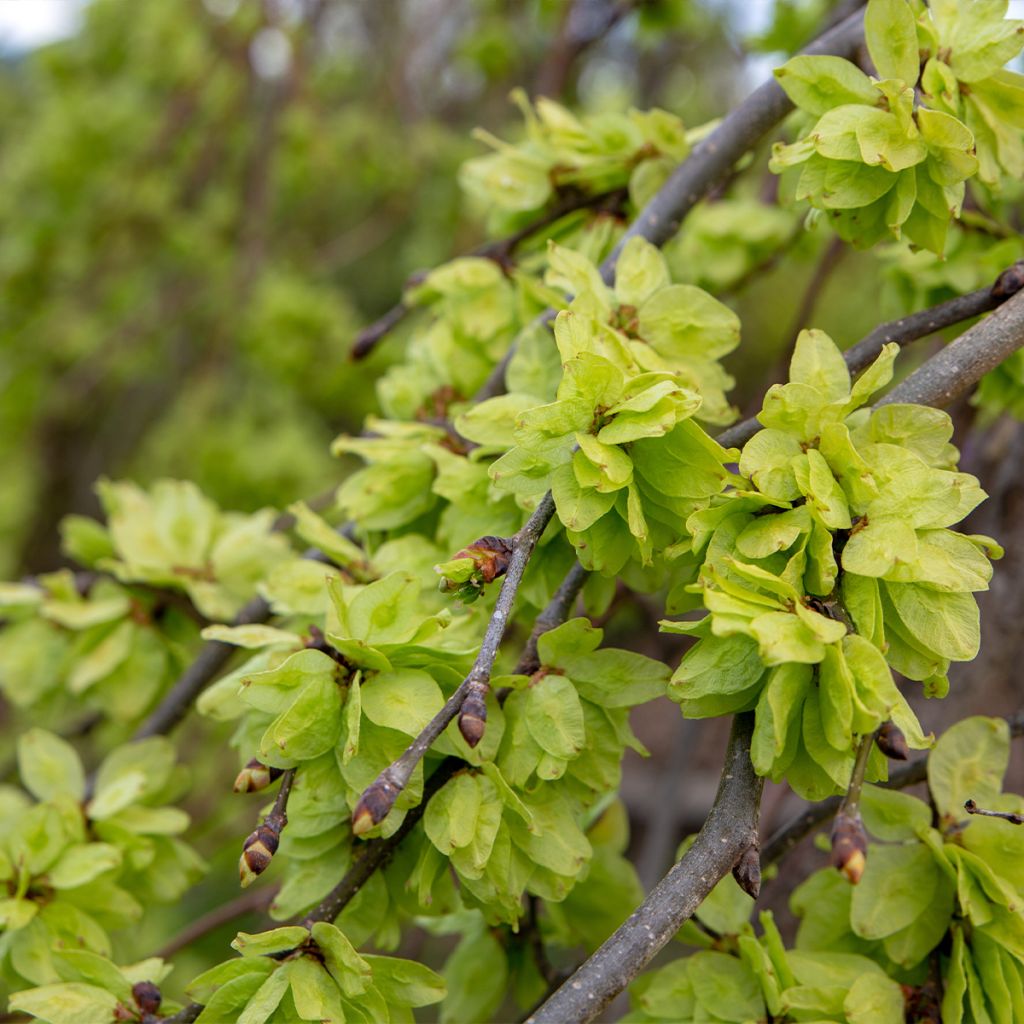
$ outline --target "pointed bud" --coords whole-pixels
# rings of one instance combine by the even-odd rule
[[[903,733],[892,721],[883,724],[876,735],[876,743],[879,749],[890,759],[904,761],[909,759],[910,753],[908,744]]]
[[[991,294],[997,298],[1004,298],[1015,294],[1024,287],[1024,261],[1018,261],[1002,272],[991,289]]]
[[[859,816],[852,816],[841,812],[836,816],[831,835],[831,864],[841,872],[851,884],[858,884],[866,866],[867,836]]]
[[[283,769],[267,766],[255,758],[249,761],[238,774],[234,783],[233,791],[237,793],[257,792],[266,788],[283,774]]]
[[[386,774],[387,768],[361,795],[352,814],[352,829],[355,835],[362,835],[369,831],[383,820],[391,810],[402,788],[392,783]]]
[[[245,841],[239,864],[240,882],[243,888],[248,887],[261,874],[266,870],[278,848],[280,839],[280,832],[271,825],[265,822],[250,834]]]
[[[157,1014],[162,1001],[162,995],[160,990],[153,982],[145,981],[134,984],[132,988],[132,994],[136,1004],[144,1014]]]
[[[484,736],[487,718],[486,697],[489,688],[487,683],[474,683],[468,690],[462,704],[458,720],[458,727],[467,744],[472,748],[476,747]]]
[[[759,847],[756,843],[746,848],[733,870],[733,876],[742,889],[753,898],[757,899],[761,886],[761,871]]]

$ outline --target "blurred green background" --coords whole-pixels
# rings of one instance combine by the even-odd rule
[[[53,568],[61,562],[55,525],[69,511],[96,513],[92,484],[100,474],[148,481],[166,475],[191,478],[226,508],[251,509],[321,492],[341,478],[326,446],[337,432],[356,429],[373,402],[372,379],[402,351],[401,331],[366,364],[347,357],[355,332],[395,303],[406,278],[480,242],[480,220],[460,197],[455,175],[461,161],[484,150],[469,134],[474,125],[517,138],[521,121],[507,94],[517,85],[587,111],[661,105],[694,126],[724,112],[772,67],[758,53],[812,35],[826,4],[671,0],[129,0],[3,0],[0,73],[0,467],[0,578]],[[751,300],[747,336],[769,343],[786,332],[792,290],[771,288]],[[821,238],[796,247],[787,273],[804,276]],[[42,21],[63,38],[38,46],[32,30]]]

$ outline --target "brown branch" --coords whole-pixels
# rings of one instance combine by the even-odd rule
[[[969,391],[981,378],[1024,345],[1024,292],[1017,292],[985,319],[976,324],[933,357],[883,398],[878,404],[906,403],[944,407]]]
[[[408,810],[400,828],[391,837],[373,839],[362,844],[357,860],[339,883],[317,908],[304,918],[304,924],[320,920],[333,920],[354,896],[373,872],[387,863],[400,843],[422,816],[430,799],[464,764],[459,758],[449,757],[442,761],[425,781],[423,798],[417,806]],[[530,639],[535,643],[536,637],[565,621],[586,575],[577,562],[573,567],[537,619]],[[525,672],[526,651],[515,671]]]
[[[565,1024],[592,1020],[608,1003],[633,980],[693,913],[718,881],[727,874],[758,841],[758,815],[763,781],[753,770],[749,754],[754,718],[750,712],[735,716],[718,793],[708,817],[692,846],[621,927],[528,1019],[528,1024]]]
[[[397,760],[385,768],[361,796],[353,813],[352,826],[356,834],[364,833],[384,819],[425,753],[456,715],[460,715],[459,728],[472,747],[482,738],[486,712],[483,701],[500,644],[512,615],[514,603],[527,565],[539,539],[554,515],[554,502],[549,491],[512,540],[513,547],[495,606],[486,628],[480,650],[470,672],[441,709]]]
[[[1020,261],[1003,271],[992,285],[954,298],[935,306],[880,325],[842,354],[852,374],[858,373],[868,366],[880,353],[885,344],[894,343],[903,346],[926,337],[935,332],[1001,307],[1024,286],[1024,261]],[[723,447],[740,447],[762,428],[756,417],[751,417],[729,428],[717,437]],[[903,397],[895,399],[890,396],[882,401],[915,401]],[[1005,354],[998,357],[993,365],[1005,358]],[[968,386],[980,378],[980,374]],[[926,401],[922,404],[936,404]]]

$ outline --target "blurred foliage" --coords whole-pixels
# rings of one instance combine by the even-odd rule
[[[58,564],[55,523],[68,511],[97,512],[92,482],[103,473],[149,481],[168,475],[193,477],[208,494],[232,508],[252,509],[323,491],[337,480],[326,442],[341,429],[353,429],[373,406],[371,382],[387,355],[357,366],[347,359],[356,328],[391,305],[409,274],[473,246],[473,229],[462,220],[455,168],[480,148],[467,137],[471,126],[519,120],[507,96],[514,83],[541,81],[594,109],[658,103],[694,118],[719,110],[739,88],[722,12],[677,2],[647,2],[609,26],[568,22],[568,5],[548,0],[512,6],[495,0],[184,2],[93,0],[75,36],[0,67],[0,212],[7,227],[0,244],[5,303],[0,325],[0,459],[6,470],[0,497],[0,572],[41,571]]]

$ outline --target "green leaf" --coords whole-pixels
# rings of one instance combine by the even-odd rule
[[[57,889],[69,889],[84,885],[101,875],[120,866],[122,859],[121,849],[107,843],[92,842],[87,844],[76,845],[66,849],[57,862],[47,872],[50,884]]]
[[[341,726],[341,712],[339,688],[333,677],[318,675],[312,678],[301,688],[288,706],[269,726],[260,740],[258,751],[260,758],[266,763],[287,767],[291,763],[313,759],[331,749],[337,741]]]
[[[481,806],[481,791],[472,775],[462,772],[446,783],[427,805],[424,817],[424,829],[428,837],[441,853],[449,856],[453,850],[468,846],[474,838]]]
[[[38,800],[45,801],[60,796],[68,796],[77,801],[81,801],[85,791],[84,771],[79,758],[73,747],[58,736],[39,728],[33,728],[19,735],[17,746],[18,768],[23,784]]]
[[[695,953],[691,959],[690,979],[697,1002],[705,1012],[728,1020],[739,1021],[758,1020],[764,1017],[765,1009],[759,983],[753,972],[740,960],[722,953],[711,951]]]
[[[358,954],[350,941],[336,925],[326,922],[317,922],[312,925],[311,934],[324,958],[325,964],[332,976],[346,996],[355,997],[365,992],[371,981],[372,970],[367,960]]]
[[[309,930],[301,925],[281,927],[260,933],[251,933],[239,932],[231,943],[232,947],[244,957],[265,956],[290,950],[304,943],[310,936]]]
[[[14,993],[9,999],[9,1009],[22,1012],[53,1024],[81,1024],[85,1021],[98,1021],[113,1020],[113,1014],[118,1001],[114,994],[96,986],[74,982],[49,985]]]
[[[638,235],[628,238],[620,253],[615,270],[615,292],[621,303],[639,307],[654,293],[670,284],[669,272],[664,258],[658,248]]]
[[[417,735],[443,706],[444,698],[438,684],[427,672],[420,669],[396,669],[389,672],[383,672],[368,680],[361,688],[361,703],[363,712],[368,719],[378,725],[398,730],[412,736]]]
[[[567,760],[574,758],[583,750],[586,740],[582,708],[579,697],[571,681],[563,676],[549,673],[531,684],[527,691],[525,708],[527,725],[533,738],[541,748],[553,756]]]
[[[568,463],[558,467],[551,475],[551,490],[561,522],[569,529],[578,532],[588,529],[611,510],[616,500],[616,492],[603,493],[589,487],[581,487],[577,480],[572,464]]]
[[[832,340],[824,331],[814,330],[801,330],[797,338],[790,364],[790,381],[810,386],[819,392],[826,401],[834,401],[848,398],[850,390],[850,375],[842,354]]]
[[[920,65],[919,49],[915,19],[907,0],[869,0],[865,16],[865,35],[869,53],[882,78],[899,79],[912,87],[917,82]]]
[[[201,634],[204,640],[214,640],[250,649],[285,645],[295,647],[301,645],[301,639],[297,634],[266,625],[256,624],[239,626],[212,625],[204,628]]]
[[[923,647],[932,650],[941,657],[957,661],[969,661],[977,655],[980,645],[980,624],[978,607],[973,597],[967,593],[938,592],[924,586],[888,582],[883,585],[902,622]]]
[[[272,1018],[289,988],[294,961],[288,961],[278,966],[273,973],[269,975],[251,997],[237,1020],[236,1024],[263,1024]]]
[[[441,976],[424,965],[408,960],[384,956],[368,955],[364,959],[370,965],[374,985],[390,1004],[401,1007],[420,1007],[441,1001],[446,995],[446,983]]]
[[[792,459],[802,454],[802,448],[798,438],[783,430],[770,428],[758,432],[744,447],[739,464],[740,472],[751,479],[760,492],[778,501],[790,501],[800,497],[800,492],[792,467]]]
[[[849,1024],[903,1024],[905,1017],[905,1001],[902,989],[896,981],[877,974],[868,974],[855,979],[844,1001],[843,1008]]]
[[[872,845],[869,849],[864,873],[853,892],[850,921],[854,932],[865,939],[879,939],[895,933],[908,926],[924,913],[932,900],[939,878],[939,869],[930,851],[918,843],[903,846],[884,846]]]
[[[751,757],[757,774],[778,777],[795,755],[803,706],[803,701],[812,678],[810,667],[794,663],[785,663],[774,668],[769,674],[757,706],[755,725],[751,746]]]
[[[207,1005],[219,988],[236,979],[250,974],[261,979],[273,971],[276,963],[268,958],[253,956],[232,959],[206,971],[194,978],[186,988],[186,992],[191,999]],[[253,987],[253,992],[263,981],[258,981]]]
[[[879,95],[868,77],[854,63],[835,56],[796,56],[774,72],[776,79],[795,105],[811,114],[820,116],[836,106],[857,103],[873,106]]]
[[[298,1014],[304,1020],[321,1022],[321,1024],[345,1024],[345,1015],[338,986],[325,968],[311,958],[304,956],[292,961],[289,981],[291,993]]]
[[[442,973],[448,991],[441,1009],[441,1024],[462,1024],[467,1021],[481,1021],[489,1019],[504,999],[508,974],[508,961],[504,950],[489,928],[478,928],[466,933],[445,963]]]
[[[931,825],[931,811],[923,801],[902,792],[866,784],[862,789],[861,808],[865,826],[871,835],[888,841],[914,839],[922,830],[926,830]]]
[[[1009,729],[1004,719],[975,716],[958,722],[943,733],[928,759],[928,779],[930,791],[940,814],[959,820],[964,816],[963,806],[966,799],[975,799],[982,807],[998,796],[1009,761]]]

